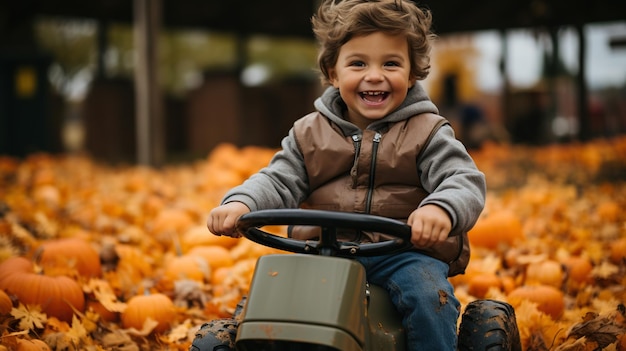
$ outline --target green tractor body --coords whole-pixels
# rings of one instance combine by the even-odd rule
[[[354,351],[373,350],[404,351],[404,336],[400,319],[384,290],[374,286],[367,286],[364,268],[356,261],[343,258],[296,254],[262,256],[258,261],[236,339],[237,350],[252,350],[271,349],[271,345],[298,345],[300,350],[311,347],[325,346],[327,350],[337,350]]]

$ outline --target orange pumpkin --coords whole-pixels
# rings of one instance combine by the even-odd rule
[[[502,284],[501,280],[495,273],[480,273],[472,276],[468,281],[468,293],[473,296],[480,298],[484,298],[487,293],[489,289],[493,288],[502,289]]]
[[[17,344],[17,351],[50,351],[50,348],[44,341],[36,339],[29,340],[25,339],[18,339]]]
[[[65,274],[75,272],[82,276],[89,277],[99,277],[102,273],[102,269],[99,254],[90,243],[83,239],[77,238],[63,238],[44,242],[38,249],[36,255],[37,261],[44,269],[49,274]]]
[[[621,238],[610,244],[610,258],[613,263],[618,264],[623,264],[626,260],[626,238]]]
[[[596,212],[600,220],[607,222],[616,222],[619,220],[622,210],[620,205],[617,201],[609,200],[604,202],[603,202],[596,207]]]
[[[152,223],[150,231],[154,238],[165,247],[170,247],[180,233],[183,233],[189,229],[195,223],[194,219],[188,211],[178,208],[165,208],[159,212]]]
[[[517,241],[524,239],[523,227],[519,218],[511,210],[497,210],[479,218],[476,224],[468,233],[470,244],[482,247],[493,249],[497,248],[500,244],[511,245]]]
[[[63,321],[71,322],[74,312],[73,308],[82,312],[85,307],[85,301],[83,292],[81,286],[74,280],[66,276],[48,276],[34,272],[34,267],[31,261],[23,257],[13,257],[6,260],[0,264],[0,288],[17,297],[20,302],[26,305],[37,305],[41,306],[43,312],[50,316],[54,316]]]
[[[626,333],[622,334],[617,337],[618,341],[617,340],[616,346],[618,347],[617,350],[626,350]]]
[[[220,267],[214,270],[213,269],[210,280],[210,284],[215,286],[221,284],[225,279],[233,274],[233,267]]]
[[[205,225],[198,225],[190,228],[184,233],[181,239],[181,245],[183,250],[188,250],[194,247],[202,245],[210,246],[215,245],[222,246],[226,248],[233,248],[239,241],[239,239],[226,236],[220,236],[212,234]]]
[[[11,299],[8,295],[4,290],[0,290],[0,315],[4,315],[10,313],[13,307],[13,304]]]
[[[537,304],[538,310],[550,316],[555,320],[559,319],[563,314],[565,305],[563,292],[556,288],[551,286],[541,285],[527,285],[516,288],[507,295],[508,302],[514,307],[519,306],[522,301],[526,300]]]
[[[157,333],[163,332],[169,329],[176,317],[176,309],[171,299],[165,295],[160,293],[151,294],[148,292],[145,294],[132,297],[127,303],[127,307],[121,315],[122,324],[124,328],[134,328],[141,331],[145,322],[149,317],[158,323],[153,331]]]
[[[188,252],[187,253],[188,256],[196,256],[200,257],[205,260],[209,264],[212,269],[216,269],[222,267],[228,267],[234,265],[234,260],[231,255],[229,250],[225,247],[212,245],[214,246],[199,246],[195,247]]]
[[[172,281],[187,279],[203,282],[210,280],[211,274],[211,267],[202,257],[194,255],[184,255],[180,256],[176,256],[172,258],[165,264],[164,273],[164,277]]]
[[[579,256],[571,256],[564,259],[563,262],[566,268],[567,273],[568,281],[572,282],[576,284],[586,284],[592,281],[592,277],[591,273],[593,269],[593,266],[589,259]]]
[[[542,260],[544,261],[530,263],[526,268],[526,277],[525,281],[526,285],[537,284],[549,285],[558,288],[562,286],[565,276],[562,265],[560,263],[553,260]]]

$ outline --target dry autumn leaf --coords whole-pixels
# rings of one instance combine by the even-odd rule
[[[42,329],[47,320],[46,314],[41,312],[40,306],[36,305],[28,305],[26,306],[20,303],[18,307],[12,309],[10,313],[13,317],[19,321],[19,325],[18,325],[21,330],[29,330]]]

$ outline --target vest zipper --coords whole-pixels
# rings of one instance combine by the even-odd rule
[[[353,145],[354,145],[355,153],[353,164],[350,173],[352,181],[352,188],[355,189],[357,185],[357,173],[358,161],[360,152],[362,137],[362,135],[358,134],[354,134],[356,135],[352,135]]]
[[[369,214],[371,210],[371,205],[374,187],[374,184],[376,168],[377,153],[378,149],[382,136],[379,132],[376,132],[373,139],[372,153],[370,169],[369,180],[369,185],[366,200],[366,213]]]

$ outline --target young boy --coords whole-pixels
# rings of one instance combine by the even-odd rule
[[[366,270],[368,281],[386,288],[403,319],[407,335],[407,350],[456,350],[456,329],[460,305],[447,278],[464,271],[470,255],[466,232],[473,226],[484,206],[486,186],[485,179],[445,119],[437,115],[438,110],[418,83],[429,73],[429,52],[433,35],[430,31],[431,15],[409,1],[391,0],[368,1],[348,0],[338,2],[326,0],[312,19],[313,29],[320,46],[318,62],[323,82],[330,85],[314,104],[316,111],[298,120],[282,142],[282,147],[267,167],[227,193],[220,206],[212,210],[207,222],[208,230],[217,235],[240,236],[235,230],[236,220],[243,214],[261,209],[306,207],[317,209],[366,213],[403,220],[411,227],[414,250],[393,255],[359,258]],[[355,240],[368,241],[385,240],[380,237],[363,233]],[[304,234],[293,233],[294,238]]]

